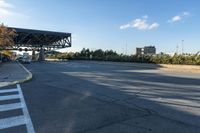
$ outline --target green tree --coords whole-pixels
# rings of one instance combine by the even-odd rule
[[[0,49],[5,49],[11,47],[14,43],[14,39],[13,41],[14,37],[16,37],[17,36],[16,31],[12,29],[8,29],[5,25],[4,27],[4,24],[1,24],[0,27]]]
[[[197,55],[195,59],[195,63],[196,65],[200,65],[200,55]]]

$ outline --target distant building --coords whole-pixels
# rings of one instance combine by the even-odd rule
[[[142,55],[143,49],[144,48],[136,48],[136,55]]]
[[[155,46],[145,46],[144,49],[144,54],[147,55],[151,55],[156,54],[156,50]]]
[[[143,48],[136,48],[136,55],[143,55],[141,54],[148,55],[152,55],[156,54],[156,50],[155,46],[146,46]]]

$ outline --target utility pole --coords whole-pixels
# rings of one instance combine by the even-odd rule
[[[184,40],[182,40],[182,56],[184,53]]]
[[[122,48],[122,54],[124,55],[125,54],[124,49],[124,45]]]
[[[176,49],[176,53],[178,56],[179,49],[179,45],[177,43]]]
[[[142,54],[141,52],[142,56],[142,64],[144,61],[144,48],[142,48]]]
[[[127,55],[127,40],[126,43],[126,50],[125,55]]]

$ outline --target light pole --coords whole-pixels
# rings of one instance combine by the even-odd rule
[[[142,56],[142,64],[144,61],[144,49],[143,47],[141,52]]]
[[[127,40],[126,43],[126,48],[125,55],[127,55]]]
[[[182,56],[184,53],[184,40],[182,40]]]
[[[179,48],[179,44],[177,44],[176,49],[176,53],[178,56]]]

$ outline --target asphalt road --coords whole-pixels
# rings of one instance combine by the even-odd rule
[[[36,133],[200,133],[200,74],[180,73],[171,73],[160,70],[156,68],[152,68],[142,67],[138,65],[130,65],[120,63],[90,62],[71,61],[67,62],[32,63],[24,66],[31,71],[33,75],[33,79],[26,83],[20,85],[23,92],[24,98]],[[2,131],[11,133],[16,131],[21,133],[26,132],[26,128],[23,126],[7,129]]]

